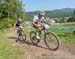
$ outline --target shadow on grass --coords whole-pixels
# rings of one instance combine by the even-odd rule
[[[14,39],[19,39],[16,37],[9,37],[7,38]]]

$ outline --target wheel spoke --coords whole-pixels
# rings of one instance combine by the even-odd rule
[[[54,49],[58,48],[59,44],[59,40],[55,34],[51,33],[50,33],[46,35],[46,40],[45,41],[47,42],[45,42],[48,48],[50,49]]]

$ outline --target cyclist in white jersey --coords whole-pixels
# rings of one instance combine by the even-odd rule
[[[45,12],[44,11],[40,11],[39,10],[38,15],[34,16],[33,21],[32,19],[32,24],[35,29],[36,29],[37,35],[36,34],[37,39],[40,39],[39,33],[41,29],[39,27],[41,26],[37,23],[41,22],[45,22],[46,24],[47,22],[44,16],[45,16]]]

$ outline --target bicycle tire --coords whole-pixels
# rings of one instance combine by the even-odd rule
[[[26,41],[26,34],[23,34],[22,39],[23,42]]]
[[[19,40],[24,42],[25,40],[26,42],[26,34],[19,32],[18,33],[18,38]]]
[[[30,33],[30,39],[33,44],[36,45],[39,43],[38,39],[36,37],[36,32],[32,31]],[[34,36],[32,36],[33,33]],[[36,40],[36,41],[35,42],[35,40]]]
[[[49,50],[51,50],[56,51],[60,46],[60,42],[59,38],[56,34],[52,32],[47,32],[49,33],[45,33],[44,40],[45,43]],[[54,48],[50,47],[47,41],[47,36],[48,36],[51,35],[55,37],[57,42],[57,46]]]

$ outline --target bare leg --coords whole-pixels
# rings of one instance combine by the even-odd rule
[[[36,36],[39,40],[40,38],[39,33],[40,35],[40,29],[38,28],[36,28],[36,34],[37,32]]]

